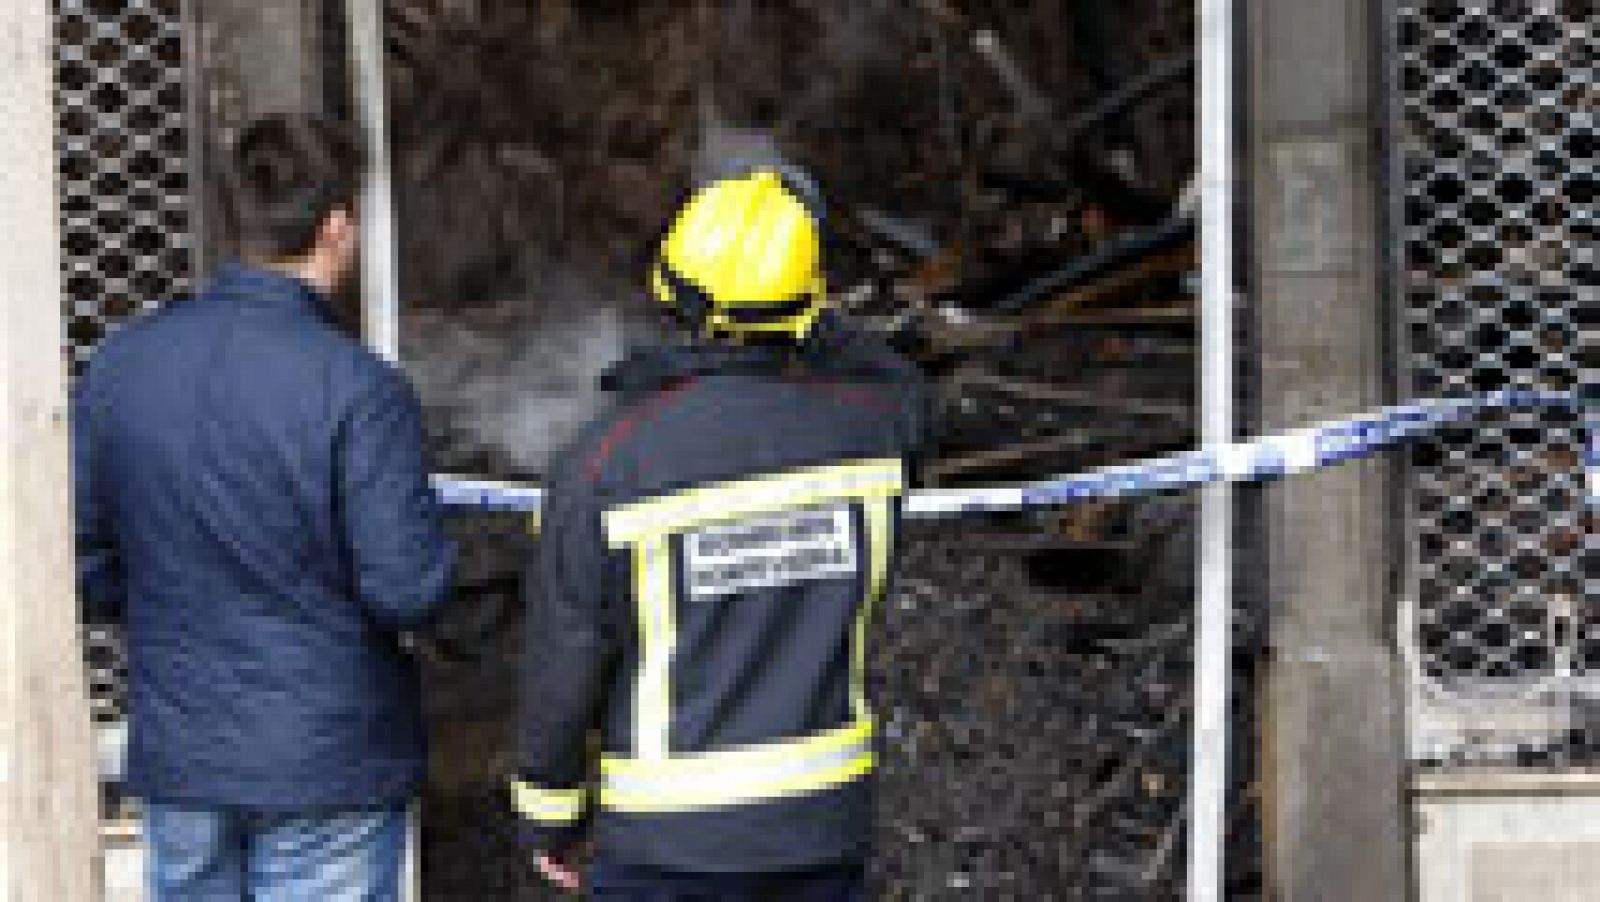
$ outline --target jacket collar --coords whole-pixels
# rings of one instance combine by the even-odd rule
[[[284,307],[309,313],[328,321],[333,322],[332,307],[325,295],[306,281],[287,274],[231,259],[220,266],[205,294],[237,302]]]
[[[747,347],[702,343],[654,346],[635,349],[601,376],[600,388],[629,397],[664,390],[689,379],[721,373],[740,373],[773,377],[785,376],[799,378],[816,377],[879,382],[890,374],[885,367],[852,351],[853,333],[842,318],[830,310],[825,310],[805,342],[799,348]]]
[[[729,372],[779,374],[793,365],[794,355],[774,349],[695,344],[653,346],[634,349],[623,359],[611,367],[601,376],[600,385],[603,390],[629,396],[659,391],[694,378]]]

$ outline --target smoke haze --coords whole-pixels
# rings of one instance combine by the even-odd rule
[[[542,473],[555,450],[604,408],[605,399],[595,383],[606,367],[622,356],[632,334],[640,332],[618,308],[628,294],[601,292],[570,277],[552,279],[542,292],[452,309],[409,309],[404,316],[405,365],[429,411],[430,424],[450,430],[447,446],[465,443],[475,452],[470,462],[489,466],[494,476],[505,468],[520,474]],[[460,466],[458,459],[444,461],[445,466]]]

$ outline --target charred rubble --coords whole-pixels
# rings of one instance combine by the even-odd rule
[[[601,402],[588,386],[596,369],[649,327],[641,277],[661,225],[697,179],[739,162],[781,160],[809,171],[827,195],[830,280],[835,302],[913,356],[938,386],[940,433],[921,471],[927,485],[974,485],[1024,480],[1183,449],[1194,442],[1195,229],[1191,206],[1193,10],[1188,0],[1023,4],[976,0],[833,0],[645,2],[390,0],[388,33],[408,357],[429,406],[435,449],[445,470],[535,479],[556,442]],[[912,527],[897,587],[881,623],[873,677],[886,739],[876,880],[881,899],[1164,899],[1181,893],[1190,670],[1192,503],[1180,494]],[[517,842],[503,782],[512,767],[520,569],[530,541],[520,517],[465,515],[452,523],[467,552],[457,612],[426,642],[435,758],[424,829],[424,879],[428,898],[479,901],[547,898]],[[1259,880],[1258,841],[1247,740],[1240,742],[1229,867],[1230,898],[1250,898]],[[1239,685],[1251,686],[1256,618],[1243,610]],[[1240,703],[1236,735],[1253,737],[1252,704]]]

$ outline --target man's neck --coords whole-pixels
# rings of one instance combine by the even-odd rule
[[[260,264],[265,269],[303,281],[324,296],[332,296],[337,286],[337,281],[326,267],[318,265],[316,257],[307,257],[294,259],[264,262]]]

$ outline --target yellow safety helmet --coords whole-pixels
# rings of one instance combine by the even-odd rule
[[[821,312],[826,295],[821,266],[821,240],[818,219],[778,172],[762,169],[745,175],[716,181],[699,191],[678,215],[664,239],[653,277],[654,294],[704,334],[742,337],[783,335],[798,341],[806,336]]]

